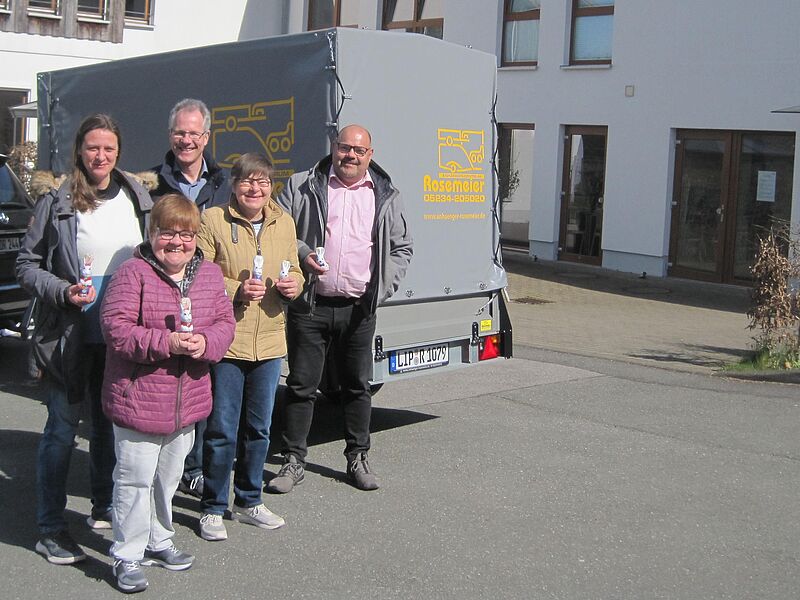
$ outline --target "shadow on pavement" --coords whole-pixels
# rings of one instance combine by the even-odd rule
[[[5,526],[0,527],[0,543],[27,549],[38,559],[46,560],[34,550],[38,535],[36,512],[36,458],[40,433],[3,429],[0,433],[0,513],[6,516]],[[85,523],[86,515],[67,508],[65,515],[70,532],[78,544],[86,548],[90,548],[103,555],[107,555],[110,543],[102,535],[92,530]],[[77,448],[73,450],[67,486],[67,496],[89,497],[89,464],[88,453]],[[89,556],[86,561],[75,565],[88,577],[108,580],[113,584],[107,564]]]
[[[340,403],[320,395],[315,403],[313,420],[308,440],[309,447],[342,440],[341,449],[344,450],[343,418]],[[439,417],[411,410],[372,407],[370,429],[371,433],[412,425]],[[271,441],[268,464],[281,465],[282,459],[275,455],[281,452],[281,429],[283,421],[283,414],[285,386],[281,385],[278,389],[270,437]],[[346,472],[308,462],[306,466],[306,470],[337,481],[346,481]],[[265,483],[270,480],[275,474],[267,472],[265,476]],[[344,468],[344,457],[340,465]]]
[[[701,308],[710,308],[723,311],[745,313],[750,306],[750,287],[720,284],[667,277],[647,276],[643,278],[641,274],[626,273],[592,266],[573,263],[535,260],[523,252],[503,248],[503,263],[506,270],[511,273],[579,288],[609,293]]]
[[[638,353],[633,353],[626,355],[633,358],[644,359],[659,362],[666,362],[681,363],[710,368],[717,369],[725,365],[717,358],[706,355],[711,354],[726,354],[739,357],[741,359],[745,359],[751,356],[752,352],[745,349],[698,345],[685,345],[687,353],[665,352],[662,350],[648,350]]]
[[[28,371],[29,347],[28,342],[16,338],[4,337],[0,339],[0,380],[0,391],[35,400],[43,401],[45,397],[45,390],[43,385],[38,381],[30,377]]]

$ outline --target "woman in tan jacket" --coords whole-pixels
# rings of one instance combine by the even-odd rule
[[[298,264],[294,221],[272,199],[271,162],[261,154],[250,153],[240,156],[231,170],[233,194],[228,206],[211,208],[204,211],[197,244],[207,259],[222,267],[227,293],[233,304],[236,327],[235,338],[223,360],[213,366],[213,408],[207,422],[204,446],[204,483],[200,536],[209,541],[227,540],[227,532],[222,517],[229,504],[229,481],[235,458],[233,518],[265,529],[273,529],[284,525],[284,519],[268,510],[262,502],[263,469],[269,445],[269,433],[276,389],[280,375],[282,359],[286,352],[283,301],[294,299],[302,289],[304,279]]]

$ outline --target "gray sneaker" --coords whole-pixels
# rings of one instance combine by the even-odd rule
[[[37,552],[43,555],[50,563],[60,565],[77,563],[86,559],[86,555],[66,530],[63,530],[52,535],[46,536],[42,536],[37,542],[35,548]]]
[[[148,582],[142,570],[138,561],[124,561],[120,559],[115,559],[113,566],[113,573],[116,578],[118,588],[125,593],[133,593],[143,591],[148,587]]]
[[[273,513],[262,504],[248,508],[239,507],[234,505],[232,509],[232,518],[241,522],[253,525],[266,529],[276,529],[285,525],[285,520],[280,516]]]
[[[379,489],[379,485],[376,477],[371,471],[368,461],[366,452],[361,452],[348,462],[347,471],[348,477],[353,486],[364,491],[369,491]]]
[[[298,460],[296,456],[290,454],[276,476],[267,484],[267,491],[274,493],[287,493],[291,491],[295,485],[302,483],[304,479],[304,466]]]
[[[208,541],[219,541],[226,540],[228,537],[226,528],[221,515],[206,513],[200,518],[200,534],[202,538]]]
[[[159,566],[172,571],[180,571],[188,569],[192,566],[195,557],[185,552],[178,550],[173,544],[169,547],[160,551],[155,551],[148,549],[145,550],[143,560],[139,563],[143,566]]]

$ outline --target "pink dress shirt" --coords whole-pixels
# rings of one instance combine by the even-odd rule
[[[371,269],[375,207],[374,185],[368,171],[360,181],[350,186],[345,185],[335,174],[332,167],[329,174],[328,193],[328,214],[324,257],[330,268],[327,272],[320,276],[316,288],[316,293],[324,296],[339,297],[360,297],[364,294],[371,278]]]

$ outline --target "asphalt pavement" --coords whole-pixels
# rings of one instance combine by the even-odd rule
[[[148,567],[150,587],[141,597],[336,599],[354,598],[687,599],[783,599],[797,597],[800,581],[800,449],[797,429],[800,404],[795,385],[733,380],[719,374],[720,367],[747,353],[752,333],[747,328],[747,292],[738,288],[645,278],[568,265],[536,263],[521,255],[507,258],[516,358],[495,360],[450,373],[431,371],[420,377],[385,385],[374,401],[371,462],[383,485],[377,492],[359,492],[344,482],[343,445],[336,406],[321,403],[315,416],[306,481],[289,495],[263,497],[268,507],[287,519],[286,527],[271,532],[228,521],[229,541],[209,544],[197,536],[198,501],[179,494],[175,499],[176,544],[198,556],[194,568],[181,574]],[[35,553],[34,474],[36,446],[46,413],[40,387],[23,379],[24,348],[17,340],[1,339],[0,348],[0,511],[0,591],[3,598],[40,598],[54,595],[93,598],[117,597],[110,573],[109,533],[91,531],[83,524],[91,503],[87,497],[88,445],[80,436],[70,472],[68,516],[73,534],[88,554],[85,564],[54,567]],[[271,457],[264,472],[267,479],[277,471],[278,459]]]

